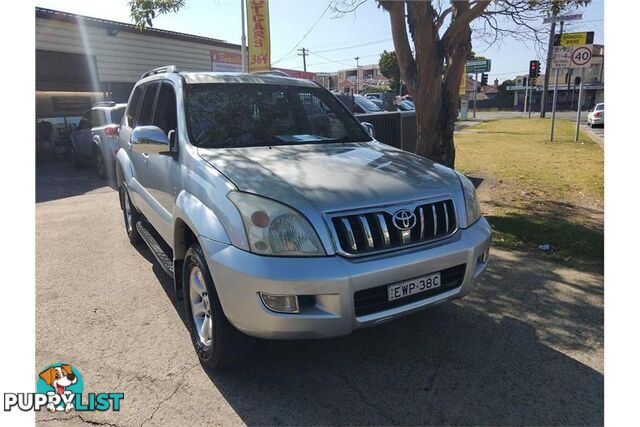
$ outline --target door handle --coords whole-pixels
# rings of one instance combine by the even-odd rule
[[[145,164],[148,163],[149,157],[150,156],[146,153],[142,153],[142,154],[144,161]]]

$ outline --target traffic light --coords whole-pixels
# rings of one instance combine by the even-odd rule
[[[575,86],[580,85],[581,81],[581,77],[577,76],[576,78],[575,76],[575,81],[574,81],[575,83],[574,84]]]
[[[566,73],[565,76],[565,84],[569,84],[570,82],[570,77],[569,73]]]
[[[529,70],[529,77],[534,78],[540,76],[540,61],[536,60],[532,60],[530,61]]]
[[[486,73],[482,73],[481,76],[481,86],[487,86],[488,82],[488,74]]]
[[[527,77],[523,77],[522,84],[522,86],[527,86]]]

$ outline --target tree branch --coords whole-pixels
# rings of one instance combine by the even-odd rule
[[[413,93],[417,85],[417,73],[416,62],[411,50],[406,29],[405,12],[405,5],[404,1],[382,0],[379,3],[381,7],[389,13],[393,40],[396,54],[402,77],[409,91]]]

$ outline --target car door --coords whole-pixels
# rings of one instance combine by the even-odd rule
[[[91,134],[91,130],[93,125],[92,120],[92,112],[88,110],[81,118],[77,128],[72,137],[73,141],[73,148],[80,157],[84,158],[88,158],[92,155]]]
[[[141,176],[143,185],[157,204],[155,208],[161,221],[153,225],[166,241],[171,238],[172,224],[172,214],[178,189],[177,183],[180,178],[180,172],[177,148],[177,137],[178,133],[177,124],[177,114],[176,91],[171,81],[163,81],[158,89],[151,124],[158,127],[166,133],[171,143],[171,150],[176,154],[151,154],[148,158]]]
[[[129,153],[129,157],[133,165],[133,181],[129,190],[136,208],[142,212],[153,224],[157,217],[156,204],[151,194],[146,187],[144,177],[148,161],[150,156],[145,153],[141,153],[134,151],[129,142],[127,149]],[[139,86],[134,90],[139,92],[133,94],[131,103],[127,110],[127,128],[122,136],[130,140],[132,132],[136,127],[141,126],[150,125],[153,115],[153,110],[159,82],[155,81]],[[134,99],[137,95],[138,99]]]

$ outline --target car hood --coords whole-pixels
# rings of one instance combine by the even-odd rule
[[[333,143],[286,146],[209,149],[198,148],[199,155],[226,176],[239,190],[265,196],[285,203],[302,211],[313,209],[317,212],[326,212],[399,203],[460,192],[460,183],[454,171],[424,158],[374,141],[369,143]]]

